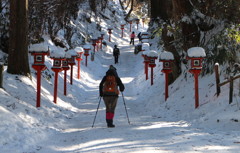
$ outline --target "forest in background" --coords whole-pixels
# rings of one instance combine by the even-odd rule
[[[239,30],[240,2],[233,0],[228,0],[224,1],[218,0],[120,0],[122,7],[126,13],[126,21],[132,17],[139,17],[146,16],[150,19],[149,26],[149,32],[151,32],[151,38],[159,38],[159,47],[163,47],[163,49],[173,53],[175,58],[175,67],[171,77],[172,82],[183,72],[182,67],[186,62],[186,52],[188,48],[195,46],[201,46],[206,50],[207,56],[204,63],[203,74],[212,73],[215,61],[226,66],[226,73],[230,73],[234,64],[239,62],[239,48],[240,34]],[[27,45],[31,43],[38,43],[43,41],[42,35],[48,34],[56,44],[68,49],[81,45],[90,40],[89,34],[73,24],[79,17],[79,10],[85,6],[84,4],[88,3],[90,7],[86,9],[79,20],[91,23],[91,16],[96,17],[96,28],[101,32],[101,19],[97,17],[109,18],[102,13],[110,0],[34,0],[22,0],[27,2],[27,21],[28,25],[27,32]],[[18,2],[11,0],[0,0],[0,38],[1,36],[0,48],[4,53],[9,53],[9,38],[10,36],[9,31],[15,27],[10,27],[10,5]],[[64,38],[58,38],[58,32],[64,32]],[[78,37],[80,42],[72,42],[72,37]],[[114,10],[111,15],[114,15]]]

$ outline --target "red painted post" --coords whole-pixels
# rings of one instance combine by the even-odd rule
[[[169,96],[168,93],[168,73],[165,73],[165,102]]]
[[[189,49],[188,49],[187,53],[188,53],[187,59],[190,59],[191,61],[191,69],[188,71],[194,75],[195,83],[194,88],[195,86],[195,108],[198,108],[199,106],[199,99],[198,82],[198,75],[200,74],[202,67],[202,61],[205,56],[206,58],[205,50],[203,48],[199,47],[193,47]]]
[[[53,101],[56,105],[57,101],[57,95],[58,81],[58,73],[56,70],[55,74],[54,87],[54,99]]]
[[[196,73],[194,74],[195,84],[195,108],[198,108],[199,104],[199,93],[198,88],[199,90],[198,85],[198,75],[200,75]]]
[[[137,30],[138,30],[139,21],[141,20],[137,19],[136,18]]]
[[[111,41],[112,28],[108,28],[109,40],[110,43]]]
[[[153,85],[153,68],[156,67],[155,61],[158,57],[158,53],[155,51],[152,51],[148,52],[147,56],[149,60],[149,66],[151,69],[151,85]]]
[[[83,46],[84,52],[84,56],[86,57],[85,60],[85,65],[87,68],[88,58],[90,49],[91,51],[91,46],[89,45],[85,45]]]
[[[64,94],[66,97],[67,93],[67,70],[64,70]]]
[[[32,64],[32,68],[37,71],[37,85],[36,102],[36,107],[40,107],[41,105],[41,96],[40,98],[41,94],[41,71],[45,70],[46,68],[45,63],[44,65],[45,59],[45,55],[48,55],[49,54],[49,50],[46,48],[42,50],[46,50],[44,51],[39,51],[39,48],[38,47],[34,48],[32,45],[30,49],[32,51],[28,51],[34,56],[34,63]]]
[[[104,33],[101,33],[101,37],[100,41],[101,40],[100,48],[102,51],[102,45],[104,37]]]
[[[174,57],[172,53],[170,52],[164,51],[160,54],[159,58],[159,62],[163,62],[163,70],[162,68],[161,72],[165,73],[165,102],[169,96],[168,89],[168,79],[169,73],[173,72],[172,71],[172,67],[171,64],[174,60]]]
[[[72,86],[73,82],[73,65],[71,63],[70,68],[70,83]]]
[[[75,60],[75,59],[78,55],[76,51],[74,50],[69,50],[67,53],[71,55],[71,58],[68,59],[68,63],[70,66],[70,83],[72,86],[73,82],[73,65],[76,65]]]
[[[80,79],[80,67],[81,65],[80,64],[82,60],[83,48],[81,47],[76,47],[75,50],[77,53],[76,61],[77,60],[78,61],[78,65],[77,78]]]
[[[130,33],[132,30],[132,20],[129,21],[130,27]]]
[[[41,70],[38,70],[37,73],[37,100],[36,107],[40,107],[40,102],[41,88]]]
[[[153,67],[151,67],[151,85],[153,85]]]
[[[121,26],[122,33],[121,34],[121,38],[123,38],[123,33],[125,24],[122,23]]]

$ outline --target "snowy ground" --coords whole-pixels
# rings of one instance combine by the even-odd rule
[[[223,86],[220,96],[216,98],[214,74],[199,78],[200,108],[194,109],[194,79],[190,73],[186,76],[180,76],[169,88],[169,98],[165,103],[164,98],[164,75],[160,72],[163,66],[157,61],[157,65],[154,71],[154,85],[150,86],[150,80],[145,81],[143,61],[141,54],[136,55],[133,53],[134,47],[129,45],[126,31],[124,38],[120,38],[120,29],[113,34],[112,40],[118,44],[121,51],[120,62],[116,67],[119,75],[127,89],[123,92],[131,125],[128,124],[122,95],[119,98],[114,121],[116,128],[107,128],[105,121],[105,109],[102,99],[101,101],[95,124],[92,129],[92,125],[96,110],[99,101],[98,86],[102,78],[110,65],[114,63],[111,49],[114,43],[108,43],[109,46],[102,51],[97,52],[94,63],[89,61],[88,67],[84,66],[84,59],[81,64],[81,80],[76,79],[76,66],[74,66],[74,80],[73,85],[68,84],[68,92],[67,96],[63,96],[63,73],[60,73],[57,104],[53,104],[53,78],[42,77],[42,86],[41,107],[36,109],[36,76],[32,70],[33,80],[22,76],[12,75],[4,72],[4,90],[0,89],[0,153],[55,153],[59,152],[63,153],[67,152],[72,153],[126,153],[144,153],[157,152],[162,153],[185,152],[239,152],[240,146],[240,125],[239,121],[240,105],[239,107],[240,98],[238,93],[239,87],[238,79],[235,84],[234,102],[228,105],[228,85]],[[47,57],[46,64],[50,70],[52,61]]]

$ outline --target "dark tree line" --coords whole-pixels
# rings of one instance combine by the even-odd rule
[[[175,59],[175,69],[173,74],[172,79],[173,80],[178,76],[181,71],[181,64],[183,56],[189,47],[200,46],[205,48],[207,53],[211,54],[207,47],[211,41],[212,46],[222,45],[223,41],[219,41],[218,40],[219,44],[216,43],[216,36],[220,35],[223,30],[230,27],[230,26],[239,24],[240,10],[240,1],[232,0],[224,0],[226,1],[218,0],[154,0],[145,0],[150,2],[150,10],[151,24],[157,23],[162,31],[162,40],[164,47],[164,49],[173,52]],[[215,53],[215,57],[207,57],[213,61],[206,61],[212,64],[218,60],[222,60],[223,57],[218,56]],[[228,54],[232,59],[237,51],[232,51],[229,55],[228,51],[224,51],[223,56]],[[212,52],[220,52],[215,49],[210,51]],[[208,70],[209,68],[204,69]]]

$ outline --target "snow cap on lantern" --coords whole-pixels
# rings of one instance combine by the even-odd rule
[[[202,69],[202,61],[205,56],[206,58],[206,55],[205,50],[201,47],[193,47],[189,49],[188,48],[187,55],[187,59],[190,59],[191,61],[191,69]]]
[[[82,56],[82,55],[84,51],[82,47],[77,47],[74,49],[78,55],[76,58],[77,60],[81,60]]]
[[[85,56],[89,55],[89,51],[91,50],[91,45],[87,44],[83,46],[84,50],[84,54]]]
[[[172,53],[167,51],[163,51],[159,56],[159,61],[162,62],[163,62],[163,69],[171,69],[171,64],[170,63],[174,61],[174,57]]]
[[[71,55],[71,57],[68,61],[69,64],[71,65],[71,64],[75,65],[75,58],[76,58],[78,54],[77,53],[74,49],[72,49],[67,52],[67,53]]]
[[[51,51],[50,55],[50,59],[51,58],[54,60],[52,69],[61,69],[61,59],[62,61],[65,57],[65,52],[64,51],[60,49],[61,50],[55,50]]]
[[[41,43],[42,44],[38,44],[30,45],[29,48],[29,53],[34,56],[34,65],[44,65],[45,59],[45,55],[48,55],[49,54],[49,50],[47,46],[45,44]]]
[[[70,55],[67,51],[65,54],[65,58],[62,62],[62,66],[63,70],[68,70],[69,69],[68,62],[70,58],[71,60],[72,55],[71,57],[71,53]]]
[[[142,43],[142,50],[145,51],[150,49],[150,47],[149,43]]]
[[[148,52],[147,57],[148,57],[150,61],[149,66],[151,67],[155,67],[156,66],[155,61],[158,57],[158,53],[156,51],[152,50]]]

